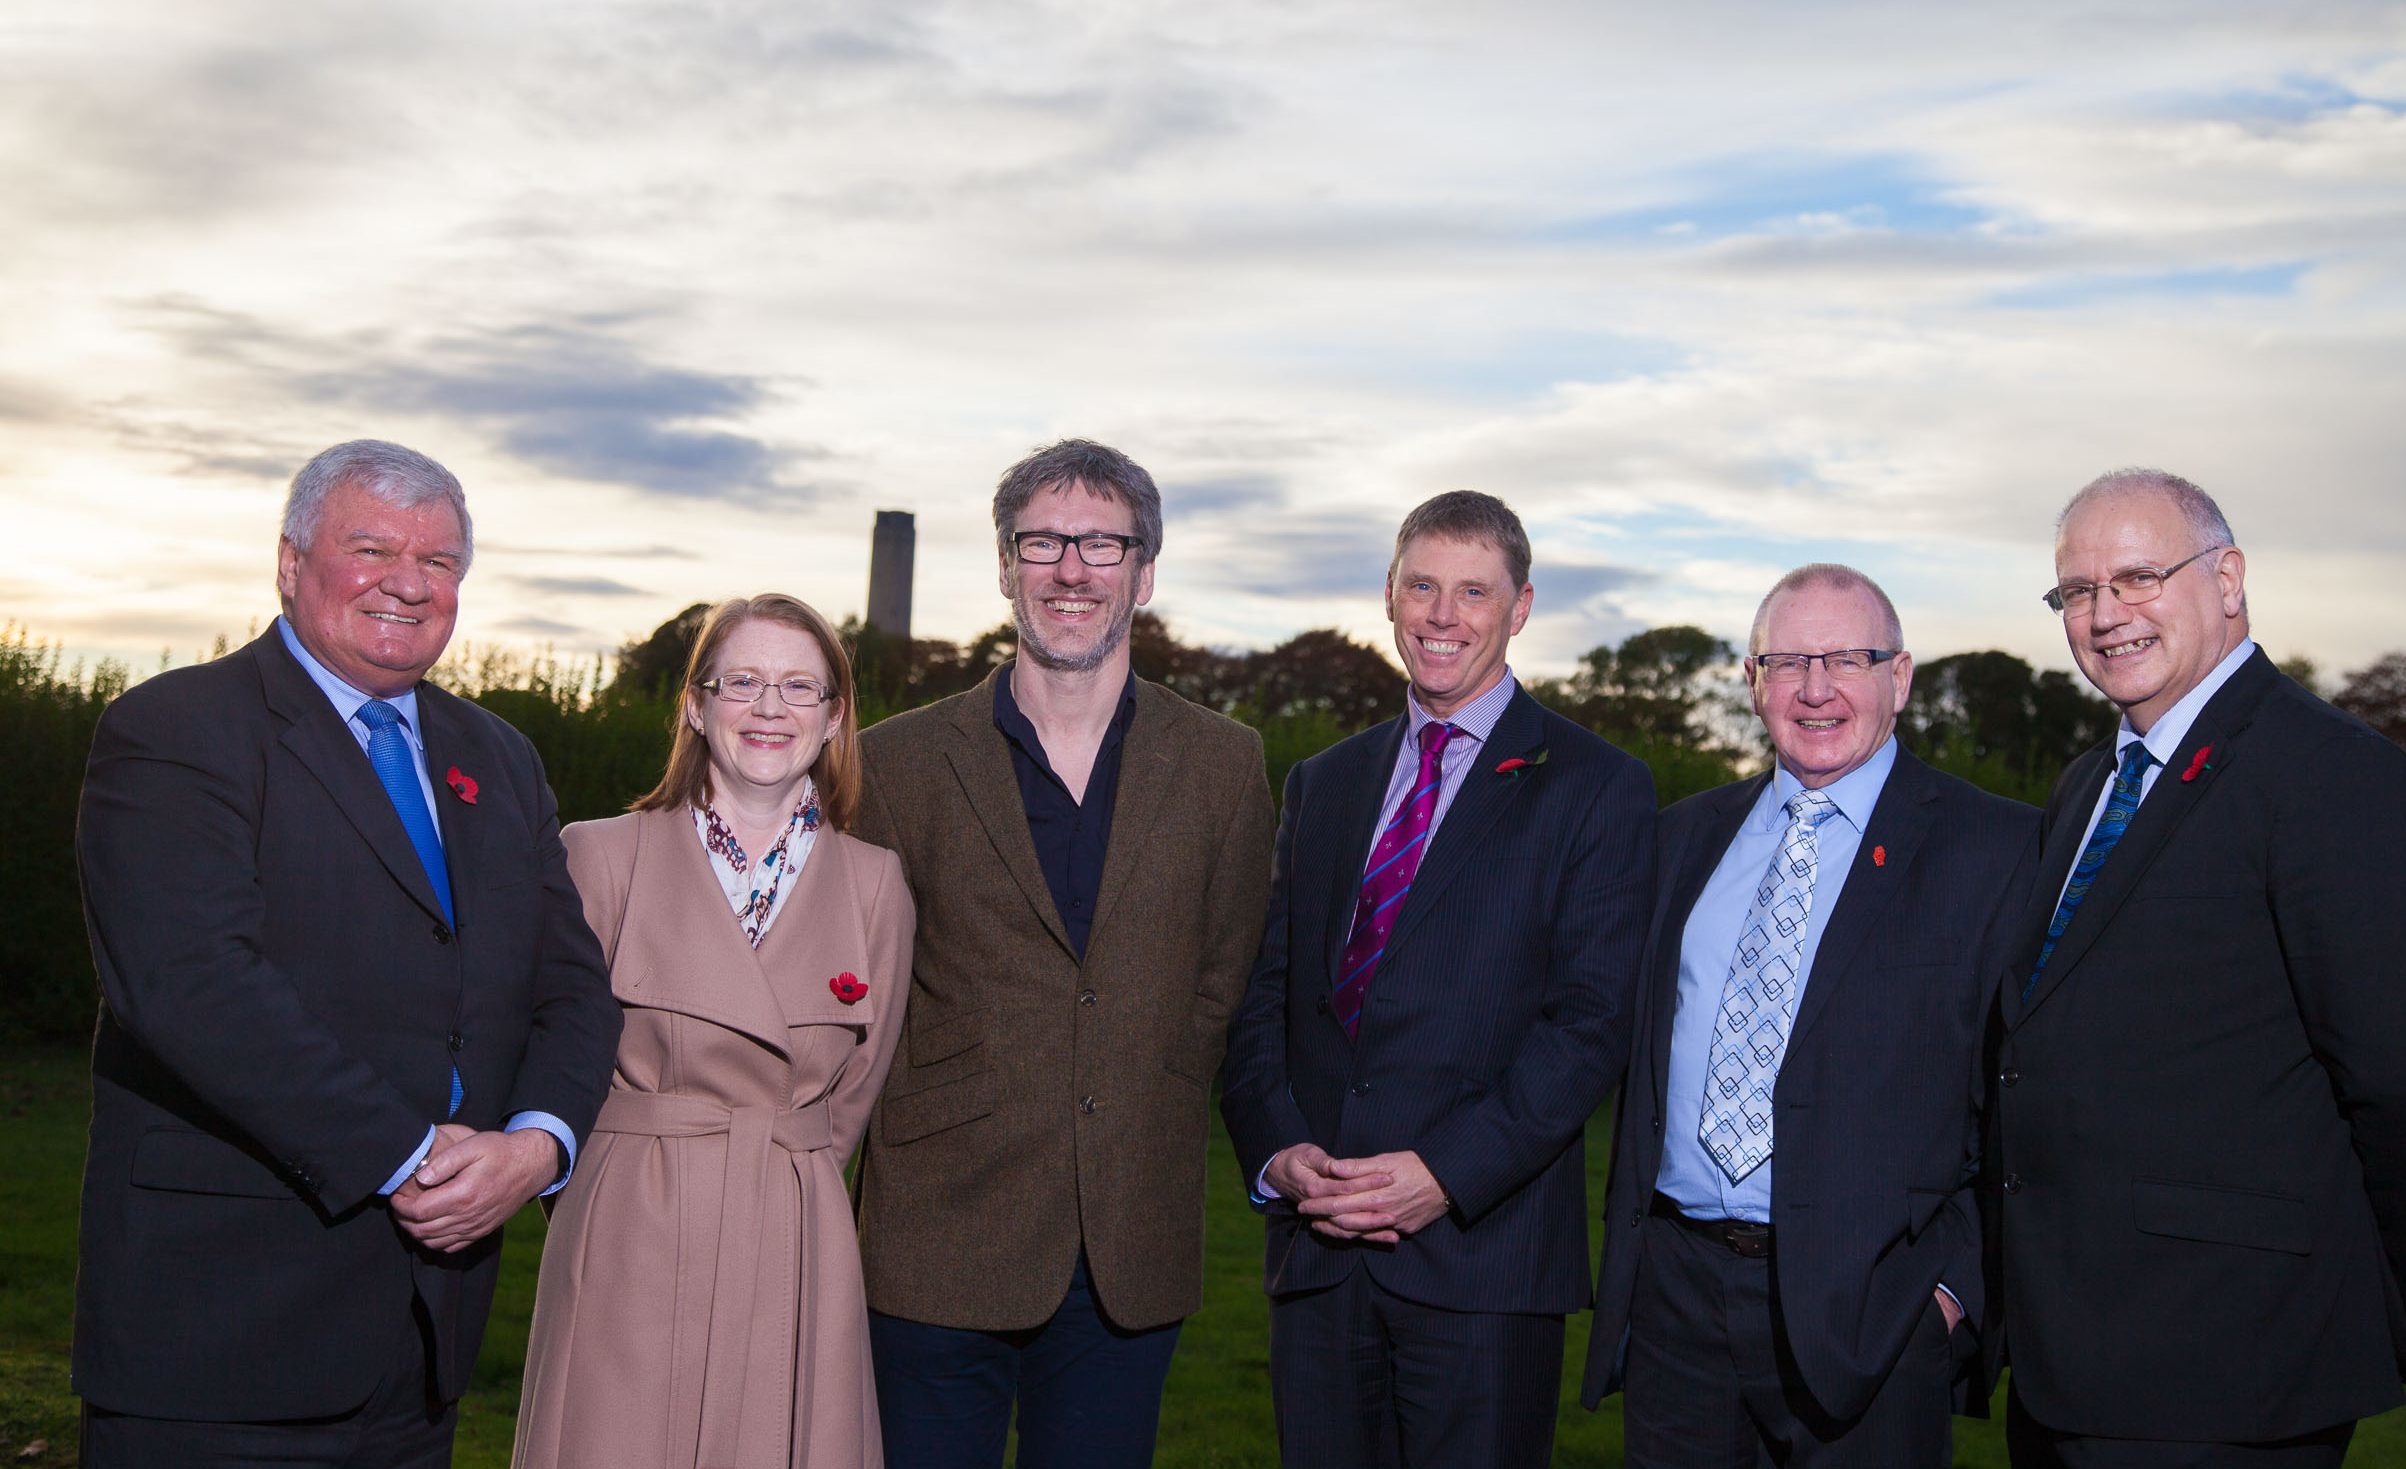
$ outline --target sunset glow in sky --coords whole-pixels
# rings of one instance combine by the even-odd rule
[[[1255,647],[1325,624],[1386,641],[1377,595],[1395,520],[1438,489],[1486,488],[1516,505],[1537,539],[1537,611],[1514,661],[1540,673],[1645,626],[1690,620],[1737,640],[1766,584],[1803,560],[1845,559],[1886,582],[1923,657],[1988,646],[2068,667],[2046,588],[2054,509],[2105,468],[2160,463],[2217,493],[2248,552],[2257,636],[2336,674],[2406,642],[2406,8],[2391,4],[1441,4],[307,5],[90,0],[0,18],[0,615],[85,655],[178,660],[272,618],[274,527],[286,479],[312,452],[344,437],[391,437],[442,459],[466,481],[480,536],[459,636],[583,654],[643,633],[691,601],[780,588],[839,616],[862,608],[873,512],[918,513],[917,630],[962,639],[1003,618],[986,507],[997,473],[1031,447],[1071,433],[1113,442],[1156,473],[1169,519],[1154,606],[1186,640]]]

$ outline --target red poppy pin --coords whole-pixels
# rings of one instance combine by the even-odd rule
[[[462,802],[473,805],[477,803],[479,787],[476,781],[462,772],[456,765],[447,770],[446,783]]]
[[[841,1003],[848,1005],[855,1004],[867,995],[869,987],[852,972],[846,971],[839,974],[828,981],[830,990]]]
[[[1545,764],[1550,751],[1541,747],[1533,756],[1525,758],[1521,757],[1513,757],[1503,760],[1494,767],[1495,773],[1503,775],[1510,775],[1529,767]]]
[[[2194,782],[2201,773],[2210,773],[2212,767],[2209,760],[2213,747],[2209,744],[2197,749],[2181,777],[2184,782]]]
[[[1872,857],[1875,867],[1885,867],[1886,854],[1884,845],[1875,845],[1872,853]]]

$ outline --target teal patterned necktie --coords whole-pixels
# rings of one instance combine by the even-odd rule
[[[2075,864],[2050,926],[2042,950],[2022,991],[2023,1002],[2028,1002],[2050,957],[2111,851],[2122,837],[2140,801],[2145,773],[2152,759],[2143,741],[2135,740],[2128,746],[2105,809]]]
[[[1838,809],[1824,791],[1801,790],[1786,803],[1789,825],[1778,850],[1759,883],[1741,933],[1712,1033],[1705,1100],[1699,1124],[1699,1140],[1732,1184],[1744,1179],[1773,1154],[1773,1094],[1803,987],[1801,959],[1813,906],[1818,863],[1817,827]]]

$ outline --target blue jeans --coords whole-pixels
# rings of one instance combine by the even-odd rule
[[[1144,1469],[1152,1463],[1161,1397],[1181,1324],[1130,1332],[1111,1323],[1098,1307],[1082,1253],[1064,1299],[1050,1320],[1038,1327],[1011,1331],[984,1331],[931,1325],[871,1312],[870,1335],[887,1469],[1001,1469],[1015,1398],[1018,1409],[1018,1469]]]

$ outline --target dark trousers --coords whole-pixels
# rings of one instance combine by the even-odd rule
[[[1831,1419],[1805,1389],[1780,1323],[1771,1258],[1745,1258],[1660,1216],[1645,1221],[1627,1345],[1624,1421],[1626,1463],[1633,1469],[1753,1469],[1776,1465],[1807,1469],[1946,1469],[1951,1463],[1951,1383],[1956,1369],[1944,1318],[1934,1298],[1894,1371],[1862,1415],[1846,1422]]]
[[[1271,1313],[1271,1379],[1282,1462],[1294,1469],[1445,1469],[1501,1469],[1549,1463],[1558,1404],[1564,1329],[1561,1316],[1447,1311],[1406,1300],[1379,1287],[1362,1267],[1337,1286],[1273,1301]]]
[[[999,1469],[1017,1400],[1019,1469],[1144,1469],[1153,1459],[1162,1392],[1179,1332],[1179,1323],[1144,1331],[1126,1331],[1107,1320],[1093,1292],[1082,1254],[1062,1304],[1043,1326],[1017,1331],[980,1331],[932,1325],[871,1312],[870,1337],[887,1469]]]
[[[2256,1444],[2227,1444],[2104,1438],[2067,1434],[2048,1428],[2031,1417],[2019,1395],[2008,1390],[2008,1456],[2015,1469],[2340,1469],[2356,1425],[2351,1422],[2292,1439]]]
[[[83,1408],[80,1463],[87,1469],[248,1469],[252,1466],[313,1469],[446,1469],[450,1465],[457,1405],[433,1403],[428,1368],[432,1342],[421,1305],[415,1305],[396,1339],[391,1367],[365,1403],[350,1412],[323,1418],[272,1422],[215,1422],[152,1418],[112,1411],[104,1405],[87,1402]],[[275,1372],[275,1363],[260,1363],[261,1372]]]

